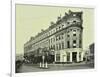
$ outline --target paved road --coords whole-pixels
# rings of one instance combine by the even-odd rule
[[[37,64],[38,65],[29,64],[25,65],[27,64],[23,64],[22,66],[19,70],[20,73],[29,72],[33,72],[46,71],[60,70],[65,70],[78,69],[87,69],[92,68],[94,68],[89,66],[89,65],[83,63],[83,64],[78,63],[76,64],[49,64],[48,67],[50,68],[46,69],[42,69],[38,67],[40,66]]]

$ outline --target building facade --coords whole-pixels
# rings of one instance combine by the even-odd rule
[[[51,53],[52,51],[52,54],[54,58],[54,62],[78,62],[83,61],[83,55],[82,40],[83,27],[82,24],[83,20],[82,19],[82,14],[84,13],[80,12],[72,12],[70,9],[68,13],[65,12],[65,14],[62,18],[61,16],[58,17],[56,22],[51,22],[50,27],[45,30],[40,30],[42,31],[35,36],[36,37],[31,37],[29,41],[27,41],[24,45],[24,55],[33,55],[31,54],[35,55],[39,53],[36,53],[39,51],[36,51],[40,48],[44,48],[46,47]]]

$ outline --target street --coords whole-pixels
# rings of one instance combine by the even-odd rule
[[[73,64],[48,64],[48,68],[47,69],[39,68],[39,64],[23,64],[18,71],[18,73],[31,72],[35,72],[44,71],[48,71],[61,70],[72,70],[77,69],[75,70],[80,69],[90,69],[94,67],[92,67],[88,64],[82,63],[75,63]]]

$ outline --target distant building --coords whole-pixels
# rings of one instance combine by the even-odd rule
[[[16,61],[20,60],[21,61],[22,61],[24,57],[23,56],[25,55],[20,54],[16,54]]]
[[[66,13],[65,14],[62,18],[60,15],[57,19],[56,23],[52,22],[51,23],[49,27],[45,30],[42,29],[40,34],[39,32],[35,37],[31,37],[29,41],[27,41],[24,45],[24,56],[28,56],[33,55],[33,56],[37,54],[37,50],[40,48],[44,48],[46,47],[49,51],[53,50],[53,54],[52,55],[54,58],[54,62],[76,62],[83,61],[83,55],[82,40],[83,27],[82,24],[83,20],[82,19],[82,12],[73,12],[70,10],[69,9],[69,13],[64,12]]]
[[[89,46],[90,52],[90,56],[89,54],[90,58],[90,62],[93,63],[94,63],[94,43]]]

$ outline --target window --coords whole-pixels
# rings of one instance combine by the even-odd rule
[[[62,38],[63,40],[63,35],[64,35],[62,32]]]
[[[70,48],[70,43],[71,42],[67,41],[67,48]]]
[[[56,36],[56,42],[58,40],[58,36]]]
[[[70,22],[67,22],[67,24],[70,24]]]
[[[58,51],[58,44],[56,44],[56,48]]]
[[[73,48],[76,48],[76,40],[73,40]]]
[[[61,44],[59,42],[59,50],[61,50]]]
[[[70,37],[68,33],[67,37]]]
[[[62,42],[62,49],[64,49],[64,42]]]
[[[76,36],[76,34],[73,34],[73,36]]]
[[[76,30],[74,30],[72,31],[76,32]]]
[[[75,19],[73,22],[76,23]]]
[[[51,44],[52,42],[52,37],[51,39]]]
[[[73,30],[73,34],[76,34],[76,30]]]
[[[59,41],[60,39],[60,34],[59,36]]]
[[[69,30],[72,31],[72,29]]]
[[[55,38],[53,38],[54,43],[55,42]]]
[[[76,44],[73,44],[73,48],[76,48]]]
[[[59,31],[61,29],[60,25],[59,27]]]
[[[55,50],[55,45],[53,45],[53,49]]]
[[[76,40],[73,40],[73,43],[76,44]]]
[[[56,31],[58,31],[58,28],[56,28]]]

